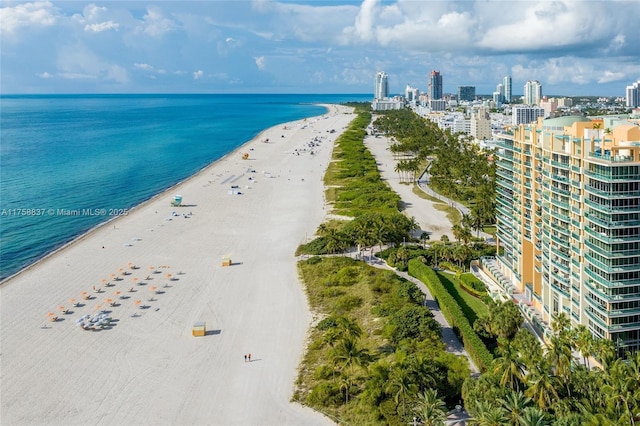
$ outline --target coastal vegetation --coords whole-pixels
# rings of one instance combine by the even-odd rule
[[[429,412],[435,406],[433,416],[442,417],[447,407],[459,403],[463,383],[470,373],[466,359],[446,352],[442,342],[440,325],[433,319],[433,314],[423,304],[423,294],[414,284],[398,276],[392,271],[379,269],[346,257],[326,257],[312,257],[299,263],[301,276],[305,283],[311,307],[317,318],[308,338],[309,343],[298,378],[294,399],[326,414],[344,424],[377,424],[396,425],[407,424],[413,417]]]
[[[616,358],[616,348],[610,341],[594,339],[584,325],[571,330],[566,316],[555,316],[545,346],[523,326],[523,318],[514,302],[495,303],[489,299],[483,286],[465,273],[471,259],[494,250],[473,238],[470,229],[477,231],[492,223],[493,198],[487,194],[494,183],[495,170],[487,153],[477,153],[486,160],[475,161],[477,181],[460,179],[462,172],[438,172],[440,151],[426,142],[455,137],[425,124],[422,131],[411,130],[408,124],[393,130],[397,143],[398,158],[410,156],[424,160],[425,167],[435,168],[431,183],[441,178],[448,195],[475,207],[469,217],[460,219],[453,231],[456,241],[405,240],[416,224],[399,212],[399,200],[381,183],[373,160],[362,143],[363,131],[347,132],[351,146],[339,138],[326,180],[328,201],[332,204],[337,218],[320,226],[317,239],[299,249],[299,253],[314,255],[298,263],[315,319],[292,399],[314,408],[342,424],[442,424],[448,408],[461,403],[470,415],[469,425],[635,425],[640,419],[640,353],[624,361]],[[381,270],[345,256],[313,256],[343,253],[351,248],[375,245],[388,247],[377,254],[389,264],[423,281],[436,299],[445,318],[464,343],[465,349],[482,374],[471,376],[467,359],[446,352],[441,337],[441,328],[422,302],[422,292],[412,283],[387,270]],[[358,126],[365,126],[371,116],[363,111]],[[399,113],[398,123],[410,123],[409,118]],[[465,151],[463,139],[458,146]],[[454,164],[453,155],[447,164]],[[359,193],[371,189],[371,194]]]

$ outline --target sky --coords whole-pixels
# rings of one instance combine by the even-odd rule
[[[372,93],[376,71],[387,72],[391,94],[403,94],[407,84],[426,92],[429,72],[437,69],[443,76],[444,93],[456,93],[459,85],[476,86],[476,94],[491,94],[506,75],[512,75],[514,95],[521,95],[526,80],[540,80],[543,95],[578,96],[582,95],[625,96],[625,87],[640,79],[640,1],[465,0],[461,1],[401,0],[323,0],[309,1],[281,0],[119,1],[0,1],[0,94],[120,93]]]

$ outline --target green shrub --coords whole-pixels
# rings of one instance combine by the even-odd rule
[[[483,342],[473,329],[460,307],[455,300],[446,290],[433,270],[420,262],[416,259],[409,261],[409,273],[426,284],[430,291],[437,301],[443,314],[456,333],[459,335],[468,354],[480,370],[484,371],[491,365],[493,358],[491,354]]]
[[[311,406],[322,406],[327,407],[340,405],[343,401],[343,397],[337,383],[333,382],[322,382],[315,386],[307,397],[307,404]]]
[[[332,307],[334,312],[339,314],[343,314],[351,310],[361,306],[363,301],[361,297],[350,295],[345,295],[338,298]]]
[[[316,369],[314,373],[314,378],[317,380],[325,380],[331,378],[334,374],[334,369],[331,367],[327,365],[321,365],[316,368]]]

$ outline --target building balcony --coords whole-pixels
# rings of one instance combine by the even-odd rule
[[[628,156],[616,155],[614,156],[610,155],[609,151],[605,151],[601,153],[600,151],[594,151],[589,153],[589,157],[596,159],[614,163],[629,162],[633,162],[634,160],[633,156]]]
[[[615,265],[608,264],[598,260],[591,256],[589,252],[585,252],[584,255],[585,260],[592,265],[605,272],[606,273],[619,273],[636,271],[640,271],[640,263],[637,263],[625,265]]]
[[[604,300],[608,302],[636,301],[640,301],[640,293],[634,293],[622,295],[609,295],[600,290],[591,279],[586,281],[585,286],[586,288],[597,296]]]
[[[636,198],[640,197],[640,191],[615,192],[609,191],[604,191],[597,189],[589,184],[585,184],[584,188],[586,192],[594,194],[607,199],[621,199]]]
[[[606,220],[599,217],[589,212],[585,212],[584,217],[589,221],[595,224],[608,229],[620,228],[624,228],[635,227],[640,226],[640,220],[614,221]]]
[[[596,172],[585,169],[583,172],[585,176],[604,182],[612,182],[629,181],[633,182],[638,180],[638,174],[618,175],[613,175],[609,173],[605,174],[605,173]]]
[[[590,269],[594,266],[590,265],[585,265],[584,270],[585,273],[589,278],[600,286],[608,289],[620,287],[626,287],[631,286],[640,285],[640,279],[633,279],[612,281],[605,278],[601,276],[592,270]]]
[[[584,241],[585,246],[590,250],[595,252],[605,257],[610,259],[617,258],[621,258],[633,256],[638,256],[638,249],[618,250],[614,250],[611,248],[603,248],[595,244],[588,239]]]
[[[599,240],[606,243],[610,244],[615,243],[622,243],[627,242],[640,241],[640,235],[619,236],[615,237],[611,237],[604,233],[600,233],[595,231],[591,227],[585,226],[584,231],[590,236],[594,237]]]

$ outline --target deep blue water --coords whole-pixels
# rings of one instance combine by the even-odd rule
[[[7,277],[100,223],[113,217],[98,211],[93,215],[64,216],[59,210],[130,208],[188,177],[251,139],[263,130],[280,123],[323,114],[326,110],[315,103],[367,102],[372,95],[261,95],[66,95],[0,96],[0,279]]]

